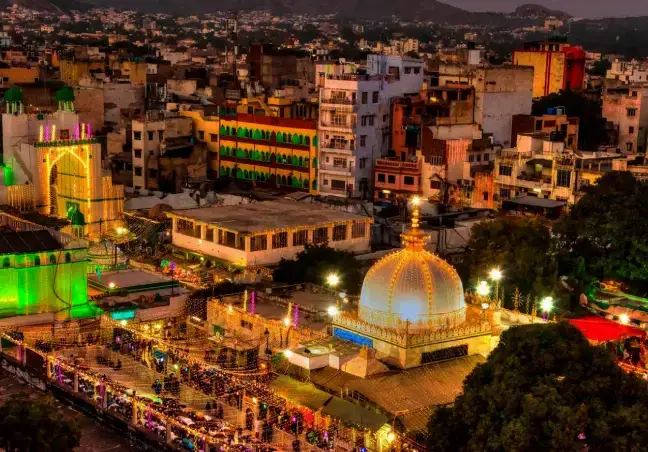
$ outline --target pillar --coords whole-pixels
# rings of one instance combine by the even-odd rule
[[[23,366],[26,366],[26,353],[27,349],[23,342],[20,347],[21,347],[22,351],[21,357],[21,361]]]
[[[73,389],[74,393],[78,393],[79,391],[79,378],[78,371],[75,367],[73,381]]]

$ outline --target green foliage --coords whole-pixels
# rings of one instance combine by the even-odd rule
[[[503,277],[499,286],[504,288],[507,300],[517,286],[522,293],[546,296],[555,294],[557,278],[557,265],[552,249],[551,234],[547,223],[541,219],[506,217],[501,219],[480,223],[472,229],[467,258],[470,270],[470,281],[474,287],[479,280],[488,278],[491,268],[498,267],[503,271]]]
[[[648,385],[633,374],[627,374],[618,367],[604,348],[591,346],[578,330],[567,323],[539,324],[511,328],[503,333],[499,345],[490,355],[486,363],[477,367],[465,380],[463,391],[452,407],[438,409],[432,416],[428,428],[428,451],[576,451],[580,450],[601,451],[645,450],[648,443],[648,431],[645,427],[648,417]]]
[[[343,289],[352,294],[359,293],[363,278],[359,270],[358,262],[354,258],[352,253],[331,248],[325,245],[306,245],[304,251],[298,253],[295,260],[289,260],[283,259],[273,273],[273,280],[288,284],[296,284],[308,282],[320,285],[326,286],[326,277],[332,273],[338,274],[341,280],[339,289]]]
[[[591,75],[596,76],[605,76],[608,70],[610,69],[612,65],[610,61],[606,59],[602,59],[602,60],[595,62],[592,68],[587,72]]]
[[[586,193],[572,208],[569,214],[553,228],[557,243],[561,272],[589,285],[596,280],[612,279],[624,282],[629,290],[639,295],[645,295],[648,290],[648,224],[643,220],[648,214],[648,183],[636,180],[629,172],[614,172],[604,175],[596,185],[586,188]]]
[[[567,91],[548,95],[534,102],[532,112],[535,115],[541,115],[546,113],[548,108],[557,107],[564,107],[567,115],[579,117],[579,149],[586,150],[597,150],[601,144],[605,143],[607,139],[605,131],[606,120],[602,117],[602,108],[600,102],[594,101],[572,91]]]
[[[73,450],[80,442],[81,434],[77,425],[72,421],[66,419],[62,416],[53,399],[49,397],[30,398],[28,394],[19,393],[11,396],[0,408],[0,444],[5,450],[51,452],[65,452]]]

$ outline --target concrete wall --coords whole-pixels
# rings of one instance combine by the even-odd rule
[[[145,85],[139,85],[116,83],[107,83],[103,85],[104,92],[105,112],[105,121],[120,126],[121,110],[135,110],[144,111],[144,97]]]
[[[75,108],[79,115],[79,120],[82,122],[91,124],[93,130],[100,130],[104,125],[105,120],[104,113],[104,93],[103,89],[94,87],[86,87],[79,86],[74,87],[75,95]]]

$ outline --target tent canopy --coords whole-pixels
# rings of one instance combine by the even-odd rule
[[[585,337],[590,341],[599,342],[615,341],[627,337],[645,337],[646,333],[643,329],[621,324],[617,322],[594,316],[589,316],[577,319],[570,319],[569,323],[578,328]]]

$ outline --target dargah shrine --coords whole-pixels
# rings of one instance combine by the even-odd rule
[[[408,368],[455,357],[477,354],[486,356],[496,344],[497,338],[493,334],[495,310],[484,311],[480,306],[466,305],[462,283],[455,269],[445,261],[423,249],[426,236],[418,227],[418,206],[415,204],[411,230],[402,235],[404,248],[382,258],[368,271],[363,284],[357,312],[340,312],[333,320],[333,335],[374,349],[376,358],[390,365],[402,368]]]
[[[94,137],[90,125],[79,121],[79,117],[74,108],[74,94],[71,88],[67,87],[57,91],[58,111],[52,114],[46,113],[28,114],[24,112],[23,95],[19,88],[12,88],[4,94],[8,112],[2,115],[2,171],[0,175],[0,204],[9,205],[21,211],[34,209],[43,214],[69,219],[71,224],[65,231],[79,237],[95,238],[116,228],[118,216],[124,205],[124,186],[113,184],[110,172],[102,168],[101,145]]]

